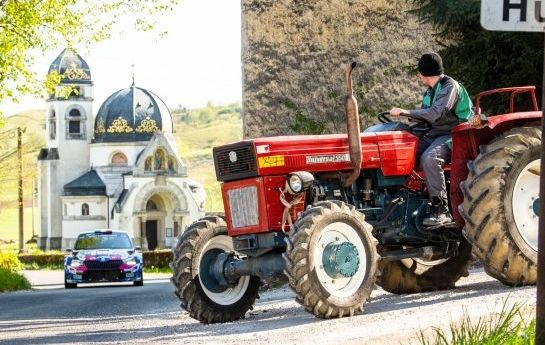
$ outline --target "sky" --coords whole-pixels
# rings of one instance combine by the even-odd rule
[[[93,110],[95,114],[105,99],[116,91],[132,85],[132,64],[134,64],[135,84],[153,92],[163,99],[170,109],[179,107],[196,108],[204,106],[210,100],[214,105],[241,102],[242,95],[241,54],[241,17],[240,0],[182,0],[175,11],[163,15],[159,28],[168,30],[168,36],[159,39],[157,33],[128,32],[94,45],[89,50],[81,48],[77,51],[89,64],[94,85],[94,95]],[[0,105],[4,113],[8,115],[31,109],[46,109],[45,98],[23,97],[19,103],[4,102]],[[36,58],[35,71],[45,75],[51,63],[64,47],[48,52],[42,57]]]

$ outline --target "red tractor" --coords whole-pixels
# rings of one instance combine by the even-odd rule
[[[356,101],[352,95],[351,75],[354,64],[347,68],[347,92],[346,103],[348,134],[287,136],[250,139],[214,148],[213,153],[217,179],[222,182],[221,187],[226,217],[206,217],[194,223],[182,234],[174,251],[172,282],[185,310],[194,318],[204,323],[227,322],[242,318],[254,305],[261,283],[279,274],[285,274],[298,302],[308,311],[321,318],[350,316],[362,312],[375,284],[392,293],[400,294],[453,288],[457,280],[467,275],[472,250],[490,275],[508,285],[535,284],[537,277],[537,246],[541,133],[540,129],[541,113],[538,109],[534,87],[518,87],[494,90],[479,94],[476,99],[477,116],[471,123],[461,123],[452,132],[452,160],[444,168],[450,192],[450,206],[455,222],[433,230],[422,227],[422,221],[428,213],[429,201],[422,172],[415,163],[419,138],[429,130],[429,123],[392,122],[385,112],[379,115],[380,122],[360,132]],[[486,95],[510,92],[510,113],[486,118],[479,112],[481,98]],[[514,112],[515,95],[529,93],[534,111]]]

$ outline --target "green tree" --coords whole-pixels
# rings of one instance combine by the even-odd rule
[[[136,30],[146,31],[156,27],[158,15],[174,8],[180,0],[105,0],[0,0],[0,101],[7,100],[17,101],[20,96],[26,94],[42,94],[45,88],[51,89],[60,80],[60,76],[53,74],[44,81],[32,71],[33,57],[38,52],[43,52],[61,46],[71,46],[88,45],[108,38],[119,29],[118,22],[126,23],[130,21]],[[2,121],[0,112],[0,126]]]
[[[487,31],[480,26],[480,0],[407,0],[417,7],[413,11],[423,22],[431,24],[436,31],[435,38],[442,48],[438,51],[442,55],[447,74],[461,81],[473,96],[482,91],[495,88],[514,86],[531,85],[541,86],[543,65],[543,33],[505,32]],[[490,104],[487,113],[506,111],[508,107],[508,103],[496,101]]]

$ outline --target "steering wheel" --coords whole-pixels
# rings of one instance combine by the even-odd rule
[[[427,121],[422,119],[417,119],[409,117],[407,114],[400,114],[400,116],[404,116],[408,118],[409,122],[414,122],[413,124],[409,125],[410,131],[416,134],[423,134],[428,132],[432,128],[431,124]],[[382,123],[396,122],[388,115],[390,115],[389,111],[385,111],[378,114],[377,119]]]
[[[377,117],[378,119],[381,123],[385,123],[394,122],[389,116],[389,111],[387,111],[379,113]]]

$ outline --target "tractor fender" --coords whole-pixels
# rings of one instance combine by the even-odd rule
[[[459,212],[457,207],[463,202],[463,195],[460,188],[460,183],[466,179],[468,174],[468,170],[467,163],[475,159],[479,153],[481,145],[486,145],[498,135],[516,127],[531,126],[539,126],[541,122],[542,111],[532,111],[530,112],[520,112],[493,116],[488,118],[486,124],[479,127],[475,127],[468,123],[463,123],[454,128],[452,132],[452,148],[450,178],[450,201],[454,219],[459,226],[463,227],[464,221]]]

